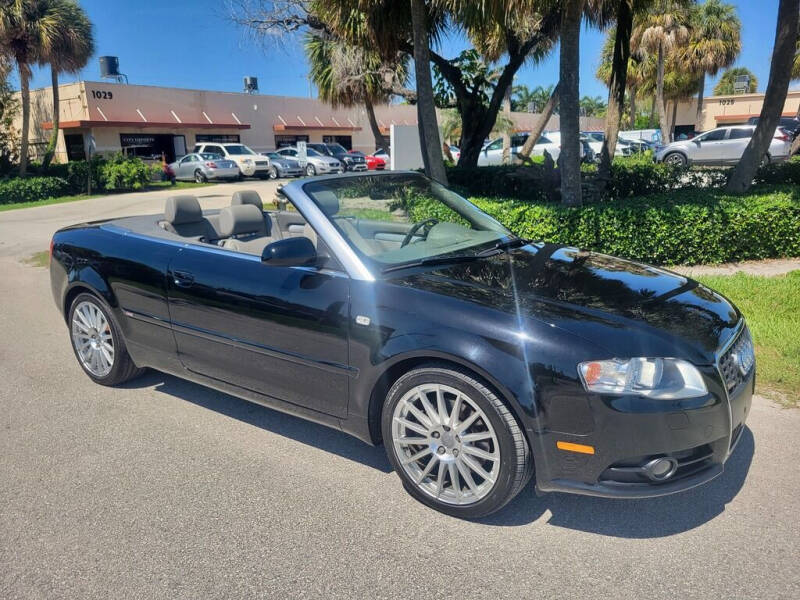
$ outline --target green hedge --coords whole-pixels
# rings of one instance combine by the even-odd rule
[[[48,198],[61,196],[69,194],[70,190],[69,184],[65,179],[58,177],[32,177],[20,179],[18,178],[0,181],[0,204],[9,204],[35,201]]]
[[[572,208],[553,203],[536,203],[485,198],[472,198],[474,203],[522,237],[548,242],[564,244],[645,262],[665,265],[716,263],[754,259],[800,256],[800,189],[792,186],[761,186],[746,196],[731,196],[717,190],[703,190],[672,192],[648,197],[598,203]],[[446,219],[446,208],[434,209],[434,205],[416,198],[407,204],[413,220],[418,221],[430,216]]]

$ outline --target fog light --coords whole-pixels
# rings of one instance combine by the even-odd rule
[[[669,457],[653,459],[644,465],[643,469],[648,478],[654,481],[663,481],[671,477],[677,469],[678,465],[676,459]]]

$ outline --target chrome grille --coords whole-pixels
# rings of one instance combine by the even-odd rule
[[[719,360],[719,369],[729,393],[731,392],[743,382],[752,368],[754,363],[753,356],[754,351],[751,337],[748,329],[746,326],[734,341],[722,355]]]

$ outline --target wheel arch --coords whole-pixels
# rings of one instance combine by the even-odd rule
[[[69,320],[69,310],[74,299],[82,293],[88,293],[99,297],[108,305],[112,308],[116,306],[116,301],[113,292],[102,277],[96,272],[90,269],[86,269],[80,273],[80,277],[70,282],[65,291],[62,308],[65,321]]]
[[[458,356],[432,351],[395,356],[392,361],[385,363],[382,371],[373,384],[370,391],[368,409],[368,425],[371,444],[378,445],[382,443],[381,428],[381,412],[388,392],[392,385],[404,374],[423,365],[432,365],[448,367],[467,371],[491,390],[503,403],[511,413],[525,436],[532,449],[531,440],[523,419],[520,414],[520,407],[512,391],[484,369],[473,363]]]
[[[673,149],[666,153],[663,157],[662,162],[666,163],[669,156],[674,155],[678,155],[682,156],[685,162],[686,166],[690,165],[691,161],[688,156],[686,152],[680,149]]]

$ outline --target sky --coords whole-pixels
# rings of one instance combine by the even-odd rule
[[[295,96],[315,94],[307,79],[307,67],[299,39],[273,37],[265,43],[257,42],[240,26],[231,21],[228,0],[80,0],[95,27],[97,53],[79,75],[62,75],[62,81],[85,80],[100,80],[97,56],[114,55],[120,58],[120,70],[128,76],[129,83],[219,91],[241,91],[243,76],[258,76],[260,93]],[[742,52],[735,66],[745,66],[756,74],[761,92],[766,86],[775,31],[778,0],[727,0],[737,6],[742,25]],[[603,32],[584,27],[581,38],[581,62],[580,83],[581,95],[607,97],[607,89],[594,76],[604,38]],[[558,49],[538,65],[525,65],[518,73],[514,83],[532,86],[554,84],[558,79]],[[461,35],[450,35],[442,43],[441,54],[452,57],[468,45]],[[36,69],[32,83],[33,88],[49,86],[49,71]],[[706,81],[706,93],[710,94],[715,78]]]

